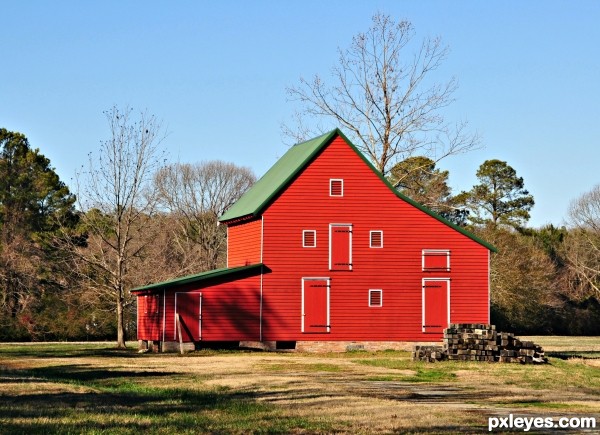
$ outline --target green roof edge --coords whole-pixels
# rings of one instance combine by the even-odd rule
[[[316,137],[299,143],[293,146],[300,145],[307,142],[316,140],[322,137],[321,144],[300,163],[298,164],[296,168],[281,184],[281,185],[274,189],[272,194],[264,201],[260,205],[257,210],[252,216],[257,217],[276,196],[280,193],[281,189],[285,187],[305,168],[308,163],[312,161],[317,154],[324,148],[324,145],[329,143],[334,138],[337,129]]]
[[[261,262],[256,264],[236,267],[215,269],[203,272],[197,274],[189,275],[161,282],[138,287],[131,290],[131,292],[138,292],[152,290],[169,288],[174,286],[192,283],[209,279],[212,279],[255,269],[261,268],[264,266]]]
[[[281,189],[287,186],[325,146],[329,144],[335,136],[339,135],[384,183],[396,196],[443,223],[487,248],[493,252],[498,252],[495,247],[464,228],[459,226],[414,200],[398,191],[368,159],[364,155],[348,138],[339,128],[335,129],[322,135],[294,145],[294,147],[310,141],[322,140],[320,145],[303,160],[296,168],[280,185],[273,189],[272,193],[251,213],[244,216],[238,216],[231,218],[223,219],[226,213],[218,220],[224,222],[248,216],[251,217],[258,217],[264,210],[269,203],[280,193]]]
[[[296,167],[278,186],[273,189],[271,194],[261,203],[256,207],[254,211],[248,214],[229,218],[223,218],[227,215],[227,211],[219,218],[219,222],[224,222],[249,217],[254,218],[259,216],[266,207],[280,192],[280,191],[290,183],[323,148],[325,144],[329,143],[339,130],[336,129],[329,132],[308,140],[295,144],[294,147],[308,142],[320,140],[321,142],[317,148],[296,165]],[[263,178],[268,172],[263,175]]]
[[[380,171],[376,169],[373,165],[339,129],[336,129],[338,133],[361,158],[377,175],[393,192],[396,196],[443,223],[487,248],[493,252],[497,252],[497,250],[494,246],[467,230],[446,219],[437,213],[398,191],[383,175]]]

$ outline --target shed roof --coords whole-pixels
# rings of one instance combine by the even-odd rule
[[[264,266],[261,262],[257,264],[230,268],[216,269],[192,275],[185,276],[162,282],[134,288],[131,292],[138,292],[152,290],[164,289],[181,285],[195,283],[212,279],[225,277],[238,274],[245,271],[257,271]]]
[[[337,136],[341,137],[371,169],[396,196],[487,248],[493,252],[497,251],[495,247],[463,228],[455,224],[398,191],[372,164],[338,128],[307,141],[294,145],[235,203],[220,217],[219,222],[233,221],[260,216],[273,199],[281,193],[295,178],[317,155],[324,148]]]

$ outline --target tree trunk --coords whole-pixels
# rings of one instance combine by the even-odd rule
[[[121,287],[117,293],[117,348],[122,349],[126,348],[125,338],[124,319],[124,315],[123,298],[122,293],[123,291]]]

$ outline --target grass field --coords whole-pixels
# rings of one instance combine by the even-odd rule
[[[39,434],[56,433],[65,434],[94,433],[137,434],[143,432],[162,434],[191,433],[487,433],[488,417],[515,415],[533,417],[592,416],[600,423],[600,358],[600,337],[530,337],[552,355],[548,366],[463,362],[423,363],[410,361],[410,353],[393,351],[331,354],[277,353],[241,351],[200,351],[181,356],[173,354],[139,354],[134,347],[125,351],[114,350],[108,343],[73,344],[0,344],[0,433]]]

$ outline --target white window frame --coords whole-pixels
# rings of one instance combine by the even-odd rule
[[[344,180],[342,179],[330,179],[330,183],[329,194],[330,197],[343,197],[344,195]],[[334,195],[332,194],[332,190],[333,182],[336,182],[334,181],[339,181],[341,184],[341,194],[339,195]]]
[[[447,249],[422,249],[422,271],[437,272],[450,272],[450,257],[451,251]],[[428,254],[441,255],[446,254],[446,269],[433,269],[425,267],[425,259]]]
[[[383,290],[381,289],[369,289],[369,293],[368,306],[371,307],[383,307]],[[371,302],[371,294],[375,292],[379,292],[380,294],[380,304],[378,305],[372,305]]]
[[[317,246],[317,237],[316,230],[303,230],[302,233],[302,244],[303,248],[316,248]],[[306,242],[306,234],[311,232],[313,233],[314,239],[314,245],[306,245],[305,240]]]
[[[379,249],[383,248],[384,244],[383,237],[383,230],[371,230],[369,233],[369,246],[370,248]],[[380,233],[381,246],[374,246],[372,243],[372,237],[373,233]]]

